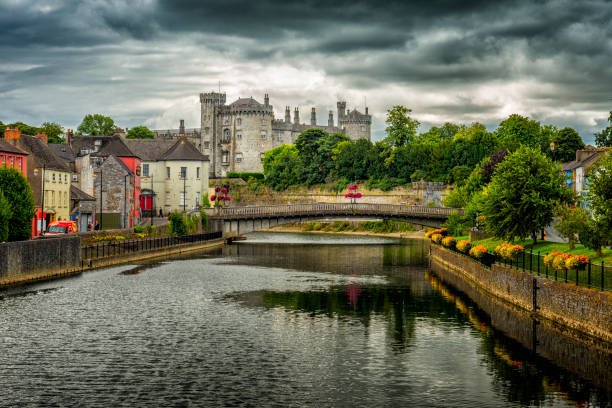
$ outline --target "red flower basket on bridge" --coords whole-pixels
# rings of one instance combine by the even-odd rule
[[[350,198],[352,204],[356,203],[356,200],[363,197],[363,195],[356,190],[358,190],[358,186],[357,184],[353,184],[348,187],[349,193],[345,194],[345,198]]]

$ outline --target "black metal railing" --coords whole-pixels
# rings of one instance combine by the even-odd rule
[[[118,256],[140,252],[154,251],[170,247],[201,242],[216,239],[222,238],[222,232],[214,232],[212,233],[205,233],[180,236],[154,237],[149,237],[137,239],[103,242],[87,245],[81,247],[82,255],[82,260],[91,260],[114,256]]]
[[[612,291],[612,266],[605,265],[603,261],[596,263],[588,262],[582,265],[577,269],[559,269],[552,267],[548,267],[544,262],[544,258],[548,253],[533,252],[529,250],[523,250],[516,254],[513,258],[509,260],[494,253],[485,253],[482,258],[475,258],[459,251],[457,249],[445,248],[476,261],[489,269],[494,264],[504,265],[549,279],[604,291]]]

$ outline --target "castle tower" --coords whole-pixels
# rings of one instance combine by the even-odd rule
[[[291,116],[290,107],[288,106],[286,106],[285,113],[285,123],[291,123]]]
[[[264,96],[264,104],[266,107],[269,106],[269,95],[266,93]]]
[[[184,135],[185,133],[185,128],[184,119],[180,119],[179,132],[180,135]]]
[[[311,112],[311,120],[310,122],[311,126],[316,126],[316,112],[315,107],[312,107]]]
[[[294,124],[298,125],[300,123],[299,114],[299,109],[296,107],[294,111]]]
[[[338,101],[337,104],[338,125],[338,127],[341,127],[340,122],[345,119],[346,113],[346,102],[342,101]]]
[[[329,128],[333,128],[334,126],[333,112],[331,109],[329,112],[328,122],[328,126]]]
[[[216,166],[219,160],[217,149],[215,147],[217,144],[217,118],[219,109],[226,103],[226,93],[209,92],[200,94],[201,107],[201,143],[198,147],[204,155],[208,155],[210,162],[210,176],[214,177]]]

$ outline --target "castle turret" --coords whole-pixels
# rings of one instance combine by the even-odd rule
[[[184,135],[185,134],[185,130],[184,119],[180,119],[179,133],[180,135]]]
[[[316,112],[315,107],[312,107],[311,112],[311,126],[316,126]]]
[[[290,108],[289,106],[286,106],[285,113],[285,123],[291,123],[291,119]]]
[[[340,123],[344,118],[346,114],[346,102],[342,101],[338,101],[337,104],[337,110],[339,127],[340,127]]]
[[[264,104],[266,107],[269,106],[269,95],[266,93],[264,96]]]
[[[331,109],[329,112],[328,123],[328,127],[332,128],[333,127],[334,127],[333,111]]]
[[[294,124],[298,124],[300,123],[299,114],[299,109],[296,107],[294,111]]]

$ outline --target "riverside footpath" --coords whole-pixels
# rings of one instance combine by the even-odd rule
[[[54,279],[66,276],[76,275],[88,270],[172,255],[181,254],[207,248],[223,245],[224,241],[221,231],[180,236],[146,237],[110,242],[100,242],[83,245],[82,237],[75,235],[6,243],[0,244],[0,288],[18,285],[31,282]]]

